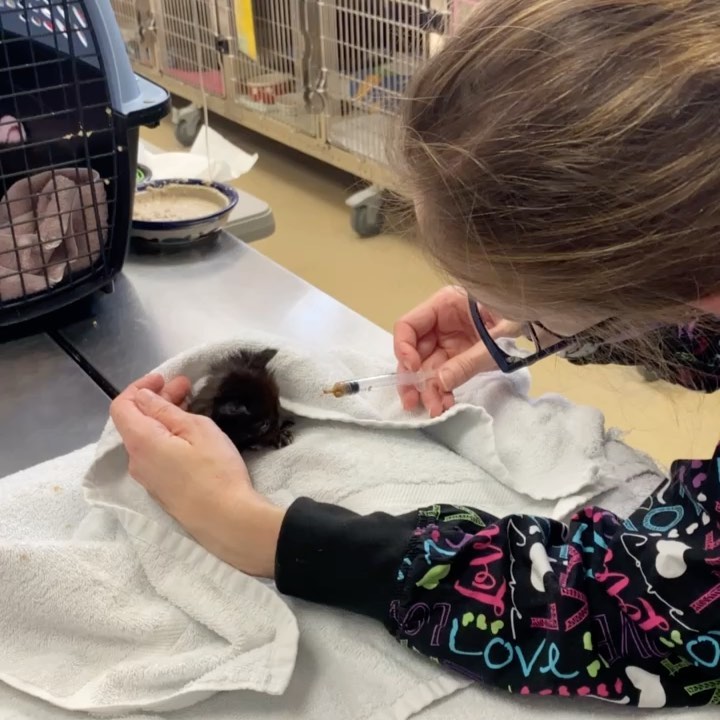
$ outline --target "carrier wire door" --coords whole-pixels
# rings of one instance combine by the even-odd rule
[[[0,329],[55,311],[109,285],[121,269],[127,252],[135,178],[138,125],[156,123],[169,111],[169,96],[165,90],[135,77],[123,52],[123,43],[108,0],[23,0],[0,0]]]

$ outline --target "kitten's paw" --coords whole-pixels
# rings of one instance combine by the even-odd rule
[[[277,443],[277,448],[282,448],[287,446],[291,444],[294,438],[292,430],[290,428],[292,425],[291,421],[282,427],[278,436]]]

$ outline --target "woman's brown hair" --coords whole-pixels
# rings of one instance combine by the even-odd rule
[[[398,148],[406,185],[420,210],[421,236],[438,262],[459,282],[515,301],[519,309],[546,308],[585,310],[642,321],[682,319],[683,306],[720,291],[720,1],[712,0],[483,0],[475,13],[415,77],[404,107]]]

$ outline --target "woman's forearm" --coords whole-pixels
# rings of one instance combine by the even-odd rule
[[[717,454],[712,461],[676,464],[673,483],[664,485],[625,521],[598,507],[579,512],[569,526],[547,518],[519,514],[499,519],[473,508],[437,505],[395,518],[382,512],[363,517],[342,508],[301,498],[288,509],[279,537],[275,569],[278,590],[309,600],[361,613],[381,621],[395,637],[417,651],[475,679],[521,694],[596,696],[617,702],[649,707],[711,704],[718,688],[711,667],[720,651],[720,633],[712,607],[720,601],[717,589],[720,546],[707,522],[720,498]],[[703,479],[703,492],[694,491],[693,478]]]
[[[315,502],[306,498],[300,498],[288,509],[280,532],[275,563],[275,581],[280,592],[316,602],[346,609],[385,622],[396,585],[398,565],[410,542],[416,523],[417,512],[395,517],[384,513],[362,516],[338,506]]]

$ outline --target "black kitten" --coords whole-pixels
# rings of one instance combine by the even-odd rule
[[[280,448],[292,443],[291,422],[281,417],[278,385],[267,365],[277,353],[273,348],[261,351],[240,351],[210,369],[210,379],[190,404],[189,411],[210,417],[230,439],[239,451],[268,447]]]

